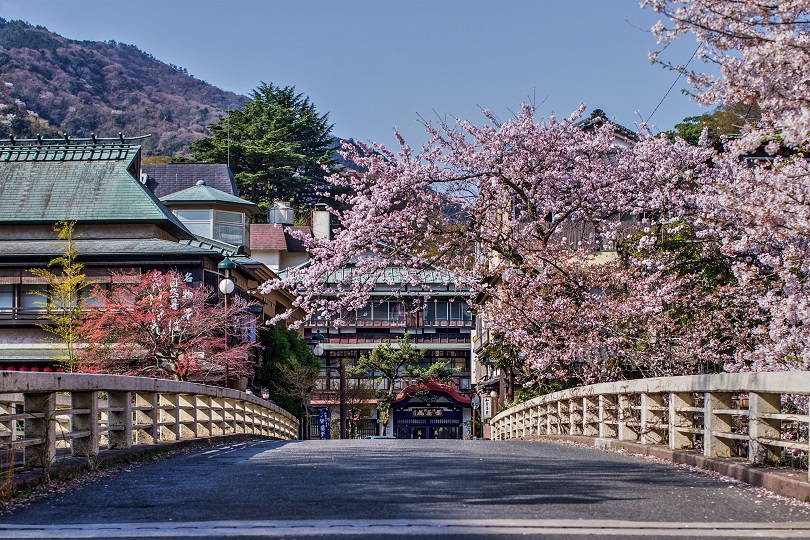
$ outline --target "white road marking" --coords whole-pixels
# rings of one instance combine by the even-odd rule
[[[32,539],[124,538],[136,536],[140,538],[275,537],[299,537],[331,535],[338,536],[368,535],[381,536],[397,535],[418,536],[448,534],[493,537],[501,535],[578,536],[600,535],[609,536],[718,538],[729,537],[760,538],[810,538],[810,522],[778,523],[743,523],[651,522],[586,520],[501,520],[337,520],[273,521],[238,521],[80,524],[51,526],[0,524],[0,538]]]

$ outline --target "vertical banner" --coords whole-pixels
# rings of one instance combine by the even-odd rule
[[[490,419],[492,415],[492,397],[485,397],[482,401],[482,420]]]
[[[319,436],[320,440],[326,440],[330,439],[330,416],[329,409],[323,408],[318,411],[318,424]]]

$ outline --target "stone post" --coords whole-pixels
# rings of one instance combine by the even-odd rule
[[[749,392],[749,418],[748,422],[749,430],[749,461],[756,465],[779,462],[780,454],[774,447],[764,443],[764,439],[780,440],[781,436],[781,419],[768,418],[764,415],[778,415],[781,411],[781,394],[768,394]]]
[[[56,393],[24,393],[24,400],[25,413],[34,416],[25,420],[24,427],[24,437],[40,440],[35,444],[28,446],[25,450],[25,462],[27,466],[48,468],[53,464],[56,453],[56,421],[55,417],[56,411]]]
[[[693,416],[694,411],[684,409],[693,407],[692,394],[688,392],[673,392],[669,394],[669,448],[674,450],[692,448],[692,437],[687,433],[682,432],[677,428],[684,428],[689,429],[694,428]]]
[[[135,424],[133,427],[137,444],[155,444],[159,438],[158,421],[157,394],[150,392],[139,392],[135,394]]]
[[[95,457],[99,451],[98,394],[95,390],[90,392],[71,392],[71,407],[74,411],[72,416],[71,431],[74,435],[72,443],[72,456]],[[74,436],[79,433],[84,433],[79,436]]]
[[[663,421],[663,395],[659,394],[654,394],[642,393],[640,397],[640,442],[644,444],[658,445],[665,443],[665,437],[663,431],[660,425]]]
[[[130,449],[133,441],[133,430],[132,392],[120,391],[108,391],[108,441],[109,449]]]
[[[732,394],[707,392],[704,399],[704,455],[708,457],[730,457],[732,453],[731,440],[715,435],[719,433],[730,433],[732,428],[731,423],[731,415],[726,411],[732,408]]]

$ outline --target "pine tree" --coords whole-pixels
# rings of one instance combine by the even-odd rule
[[[213,163],[229,163],[238,183],[240,196],[266,209],[276,200],[291,200],[296,208],[309,208],[320,200],[330,201],[318,194],[328,187],[325,178],[335,167],[334,155],[335,145],[331,132],[333,126],[328,122],[328,114],[319,115],[313,103],[293,86],[280,87],[263,83],[249,95],[251,99],[242,109],[228,110],[226,116],[208,127],[214,136],[195,141],[190,146],[192,160]]]

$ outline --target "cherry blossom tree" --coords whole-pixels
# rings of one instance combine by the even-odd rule
[[[238,335],[236,324],[244,315],[245,303],[233,302],[226,307],[216,302],[216,293],[206,288],[192,288],[175,272],[162,273],[154,271],[136,276],[117,276],[110,292],[98,288],[92,293],[98,305],[85,311],[81,332],[88,344],[81,353],[80,370],[85,372],[108,373],[170,378],[181,380],[224,380],[227,374],[233,378],[252,374],[253,365],[248,359],[248,352],[252,344],[226,342],[226,336]]]
[[[810,302],[808,298],[810,173],[804,151],[810,131],[807,2],[762,3],[756,0],[645,0],[642,4],[669,17],[652,28],[663,46],[691,31],[700,45],[695,57],[720,67],[717,76],[686,70],[697,100],[704,104],[757,103],[762,121],[742,128],[742,137],[724,141],[722,153],[706,145],[705,134],[697,146],[644,133],[634,145],[621,145],[609,122],[581,128],[581,109],[568,118],[537,120],[530,105],[505,123],[483,110],[487,123],[481,127],[465,120],[426,126],[431,139],[417,151],[401,140],[397,154],[379,146],[343,148],[362,171],[333,176],[333,184],[347,190],[334,213],[342,226],[332,241],[301,236],[313,257],[308,267],[292,270],[286,279],[265,284],[265,290],[288,288],[301,291],[297,305],[340,326],[342,313],[362,306],[387,267],[400,267],[407,285],[420,286],[420,272],[427,268],[445,273],[448,284],[471,290],[469,301],[491,330],[506,339],[535,378],[576,382],[726,369],[806,369],[810,351]]]
[[[361,307],[386,268],[399,267],[409,285],[420,285],[420,273],[426,268],[440,269],[455,286],[471,290],[469,301],[492,329],[520,347],[537,378],[600,380],[621,376],[628,362],[656,373],[673,371],[659,366],[662,348],[649,339],[646,347],[638,347],[639,312],[664,322],[683,287],[679,274],[667,270],[666,261],[611,256],[599,250],[613,249],[623,234],[622,216],[641,216],[648,233],[633,240],[642,243],[662,230],[694,218],[694,191],[713,170],[707,165],[712,150],[644,135],[634,146],[619,145],[609,122],[585,131],[578,123],[582,108],[569,118],[535,121],[534,109],[526,105],[517,116],[503,123],[484,110],[489,125],[480,128],[467,121],[426,127],[432,138],[418,153],[403,143],[397,156],[380,147],[346,148],[347,156],[364,170],[333,177],[332,182],[347,189],[342,210],[333,210],[342,226],[332,241],[302,237],[314,258],[307,267],[291,271],[287,279],[265,284],[265,291],[283,287],[302,291],[297,305],[341,325],[340,312]]]
[[[696,57],[719,69],[719,73],[708,74],[678,66],[694,85],[696,99],[703,104],[757,103],[761,111],[762,121],[744,128],[742,138],[726,140],[724,153],[716,158],[717,180],[705,187],[702,212],[722,241],[724,252],[734,261],[733,272],[747,294],[754,297],[766,317],[753,318],[758,344],[751,349],[741,348],[731,369],[810,369],[810,303],[808,283],[810,208],[810,166],[806,157],[810,124],[810,1],[795,0],[777,2],[716,0],[646,0],[642,3],[667,17],[652,28],[663,47],[682,36],[692,33],[700,45]]]

